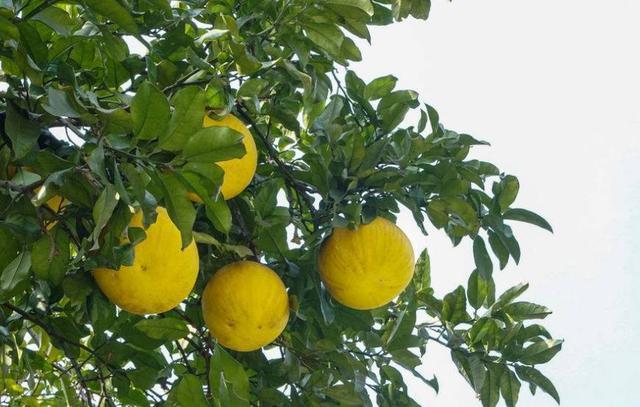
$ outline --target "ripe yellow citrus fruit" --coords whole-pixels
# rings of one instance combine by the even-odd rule
[[[46,203],[46,204],[50,209],[56,213],[60,212],[62,209],[62,207],[69,203],[68,202],[68,201],[62,197],[58,195],[55,195],[49,199]]]
[[[257,151],[255,142],[249,130],[239,119],[232,115],[227,115],[221,120],[214,120],[205,115],[203,127],[217,126],[224,127],[228,127],[242,134],[244,139],[242,141],[247,153],[242,157],[219,162],[215,163],[224,171],[223,183],[221,187],[221,192],[225,200],[233,198],[241,193],[250,183],[256,171],[257,163]]]
[[[195,283],[199,268],[199,258],[195,241],[181,251],[181,234],[168,215],[166,209],[157,207],[157,221],[146,229],[146,239],[134,246],[135,258],[132,266],[123,266],[116,270],[104,268],[94,270],[93,275],[102,292],[114,303],[124,310],[139,315],[165,312],[175,307],[189,295]],[[143,227],[142,212],[137,212],[131,220],[130,227]]]
[[[283,282],[276,273],[264,265],[250,261],[241,261],[226,265],[217,271],[209,281],[203,293],[202,304],[204,320],[212,335],[222,345],[230,349],[243,352],[256,350],[270,343],[278,337],[287,325],[289,314],[288,296]]]
[[[378,217],[368,224],[360,225],[355,231],[344,228],[336,228],[324,243],[319,254],[318,265],[321,278],[329,292],[335,300],[348,307],[361,310],[373,309],[387,304],[403,291],[411,280],[414,269],[414,253],[409,239],[399,227],[384,218]]]

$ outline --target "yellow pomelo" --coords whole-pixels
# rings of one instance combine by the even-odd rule
[[[168,215],[166,209],[157,207],[157,221],[146,229],[146,239],[135,246],[135,257],[133,265],[121,267],[117,270],[103,268],[94,270],[93,275],[102,292],[114,303],[124,310],[140,315],[165,312],[175,307],[189,295],[195,283],[199,268],[199,258],[195,241],[181,251],[181,234]],[[138,211],[129,223],[131,227],[143,228],[142,213]]]
[[[217,126],[224,127],[228,127],[242,134],[244,139],[242,141],[246,151],[245,155],[239,158],[218,162],[216,164],[221,167],[224,172],[223,182],[221,188],[221,193],[225,200],[229,200],[240,194],[250,183],[256,171],[257,163],[257,151],[254,139],[247,127],[238,119],[232,115],[225,116],[222,120],[214,120],[205,115],[203,127]]]
[[[212,335],[223,346],[238,351],[251,351],[256,350],[270,343],[278,337],[287,325],[289,314],[288,296],[283,282],[275,272],[262,264],[250,261],[240,261],[225,266],[218,270],[209,281],[203,293],[202,304],[204,320]]]
[[[50,209],[56,213],[58,213],[62,210],[63,206],[67,205],[68,201],[62,197],[58,195],[55,195],[49,199],[46,203],[46,204]]]
[[[336,228],[328,239],[324,242],[319,255],[318,265],[321,278],[332,297],[342,304],[351,308],[362,310],[373,309],[387,304],[404,290],[412,278],[414,269],[414,254],[410,241],[400,228],[386,219],[379,217],[368,224],[359,226],[355,231],[344,228]]]

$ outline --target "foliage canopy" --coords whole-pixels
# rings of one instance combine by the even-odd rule
[[[403,374],[412,374],[437,391],[439,382],[416,371],[431,344],[450,348],[452,360],[485,406],[495,406],[501,397],[509,407],[516,404],[522,381],[560,401],[555,387],[538,369],[560,350],[562,343],[536,322],[551,313],[547,307],[518,299],[528,287],[526,283],[496,294],[493,277],[510,261],[519,262],[521,250],[509,224],[523,221],[551,230],[547,222],[533,212],[513,206],[519,187],[518,179],[468,155],[472,147],[487,143],[443,127],[435,108],[421,103],[413,90],[396,89],[396,77],[388,75],[366,83],[347,67],[362,58],[354,38],[370,40],[369,25],[387,25],[408,18],[427,19],[430,0],[181,0],[0,0],[0,293],[1,401],[14,405],[171,405],[206,406],[352,405],[409,406],[419,404],[409,397]],[[353,311],[332,301],[320,282],[317,269],[318,247],[334,226],[355,226],[381,216],[394,220],[402,207],[411,212],[421,230],[446,232],[454,245],[471,238],[476,268],[455,291],[439,296],[430,286],[429,256],[425,250],[419,258],[413,283],[395,302],[374,311]],[[131,263],[135,244],[145,237],[141,228],[127,228],[133,207],[141,209],[149,225],[157,205],[165,206],[187,245],[195,237],[201,257],[200,274],[193,293],[181,306],[162,315],[143,317],[117,310],[97,289],[90,270]],[[224,350],[207,335],[201,315],[200,296],[207,280],[220,266],[242,258],[258,259],[276,271],[287,285],[293,310],[286,330],[267,351],[239,353]],[[250,127],[259,148],[259,167],[253,182],[239,197],[226,201],[217,193],[224,173],[211,163],[244,155],[238,132],[224,127],[201,128],[206,110],[213,116],[236,115]],[[145,55],[132,54],[126,42],[139,41],[147,50]],[[406,127],[405,114],[419,108],[420,121]],[[48,204],[53,196],[64,197],[60,208]],[[186,198],[190,191],[202,199],[197,205]]]

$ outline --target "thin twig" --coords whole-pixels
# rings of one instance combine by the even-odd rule
[[[312,215],[314,224],[315,225],[317,221],[317,212],[315,207],[314,207],[312,198],[307,194],[305,189],[291,173],[289,169],[286,165],[280,158],[278,152],[268,140],[258,127],[253,119],[249,115],[244,105],[240,101],[236,104],[239,113],[252,127],[264,145],[270,158],[274,161],[284,176],[285,182],[299,194],[305,202]]]

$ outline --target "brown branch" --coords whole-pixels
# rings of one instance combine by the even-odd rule
[[[94,357],[98,361],[114,373],[119,371],[120,367],[111,364],[101,356],[97,354],[95,350],[79,342],[76,342],[54,331],[43,321],[22,309],[17,307],[10,303],[7,302],[0,304],[4,307],[20,315],[25,319],[42,328],[49,336],[60,340],[65,343],[79,348],[86,351]]]
[[[21,185],[13,181],[7,180],[0,180],[0,188],[4,188],[12,190],[18,192],[22,194],[32,191],[36,189],[44,184],[44,179],[25,185]]]
[[[266,136],[261,131],[257,126],[254,120],[250,116],[245,106],[240,101],[236,104],[240,116],[250,124],[264,145],[270,158],[277,166],[283,175],[286,183],[304,200],[313,218],[314,226],[317,222],[317,211],[313,204],[313,200],[307,193],[305,186],[300,183],[293,175],[287,165],[283,162],[279,156],[279,153],[268,140]]]

